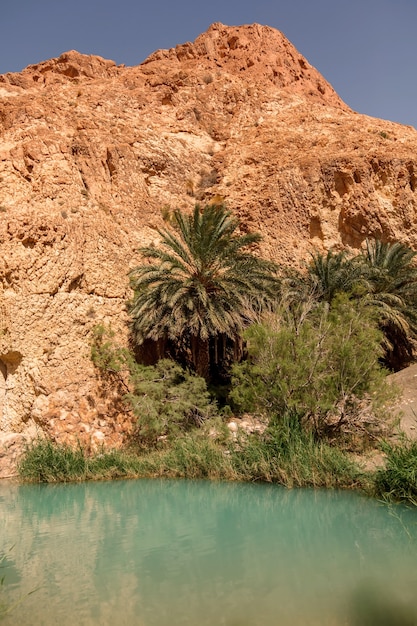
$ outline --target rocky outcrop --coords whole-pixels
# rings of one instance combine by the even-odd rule
[[[116,66],[113,62],[72,51],[18,73],[0,76],[0,431],[21,432],[33,425],[61,440],[118,444],[129,427],[129,416],[94,370],[89,354],[92,328],[98,323],[110,323],[122,343],[127,339],[125,302],[130,295],[127,272],[139,262],[138,246],[159,240],[156,229],[163,224],[162,213],[172,207],[191,208],[195,203],[223,199],[242,221],[242,228],[263,233],[262,254],[285,263],[299,263],[314,248],[358,248],[368,236],[400,241],[417,248],[417,133],[413,128],[367,117],[351,111],[322,77],[279,31],[259,25],[232,27],[214,24],[194,42],[156,52],[137,67]]]

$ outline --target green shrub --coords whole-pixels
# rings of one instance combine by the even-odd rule
[[[123,478],[151,477],[231,479],[233,475],[224,447],[214,438],[198,431],[183,434],[170,445],[160,449],[132,451],[128,452],[117,450],[89,454],[79,446],[75,451],[65,444],[60,444],[47,440],[37,440],[28,446],[19,466],[20,477],[26,482],[69,482]]]
[[[149,452],[140,456],[140,476],[164,477],[277,483],[289,487],[331,487],[350,488],[362,485],[363,477],[359,469],[342,450],[325,443],[315,440],[313,434],[302,429],[298,420],[284,419],[281,423],[262,434],[241,434],[237,440],[230,440],[221,433],[221,423],[217,427],[217,438],[201,431],[191,431],[174,440],[167,448]]]
[[[64,482],[74,480],[82,480],[86,476],[87,466],[87,462],[85,454],[80,446],[75,449],[65,445],[58,446],[51,441],[46,439],[40,439],[28,445],[26,452],[19,465],[19,473],[23,478],[32,482]]]
[[[131,373],[132,392],[125,396],[138,419],[137,426],[137,434],[139,442],[148,445],[155,445],[162,437],[169,438],[176,437],[179,433],[201,425],[208,419],[215,416],[217,412],[215,404],[211,401],[205,380],[188,372],[172,361],[165,359],[160,361],[154,366],[144,366],[136,364]]]
[[[407,441],[402,444],[392,445],[384,444],[384,450],[387,455],[386,464],[385,468],[377,471],[375,477],[375,488],[376,494],[387,499],[409,501],[417,506],[417,441]]]
[[[385,373],[379,365],[381,335],[367,309],[358,303],[352,303],[346,297],[338,296],[331,307],[325,303],[291,312],[283,311],[270,317],[265,323],[250,327],[246,334],[249,358],[246,362],[234,366],[230,397],[236,408],[242,411],[260,411],[269,416],[272,424],[285,415],[297,415],[302,422],[308,425],[317,433],[337,432],[346,427],[371,425],[392,393],[385,381]]]
[[[28,447],[19,467],[20,476],[23,480],[31,482],[61,482],[140,477],[154,477],[273,482],[290,487],[296,486],[333,487],[350,487],[361,484],[362,478],[358,469],[344,452],[325,443],[315,440],[312,433],[304,431],[297,419],[285,419],[262,434],[242,434],[235,440],[231,440],[226,426],[220,420],[214,421],[212,426],[183,433],[163,447],[147,450],[111,451],[89,454],[79,446],[75,451],[64,445],[45,440],[35,441]]]
[[[217,406],[211,399],[204,379],[187,371],[170,359],[162,359],[153,366],[146,366],[136,362],[132,354],[126,349],[119,347],[115,344],[113,331],[103,326],[97,326],[94,332],[91,356],[95,365],[125,389],[124,399],[137,418],[137,426],[134,437],[136,443],[148,447],[176,436],[181,432],[200,426],[207,420],[217,415]]]
[[[145,476],[196,479],[227,480],[239,479],[235,474],[229,457],[226,453],[227,449],[220,445],[212,438],[204,436],[197,432],[190,432],[174,441],[170,447],[165,450],[151,453],[141,458],[141,470]]]

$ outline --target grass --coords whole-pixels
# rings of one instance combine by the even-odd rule
[[[344,451],[323,441],[317,441],[312,433],[304,431],[295,421],[270,430],[263,435],[253,435],[247,438],[241,448],[233,451],[232,461],[235,469],[240,475],[242,480],[259,480],[265,482],[272,482],[291,487],[331,487],[349,488],[360,485],[362,480],[362,473],[359,468]]]
[[[37,440],[28,446],[19,466],[20,477],[26,482],[66,482],[128,478],[155,477],[220,480],[275,483],[289,487],[357,488],[387,500],[407,501],[417,506],[417,442],[409,441],[394,445],[384,444],[384,450],[387,456],[386,467],[375,472],[364,472],[341,448],[316,439],[313,434],[303,429],[296,420],[288,419],[262,433],[242,434],[235,440],[226,437],[219,428],[217,437],[210,436],[202,429],[196,429],[182,435],[158,448],[103,451],[91,455],[80,446],[73,448],[44,439]]]
[[[407,501],[417,506],[417,441],[406,440],[401,444],[394,445],[384,444],[384,451],[387,456],[385,468],[377,471],[375,475],[374,482],[375,494],[387,500]]]
[[[21,460],[18,468],[20,477],[25,481],[46,483],[57,482],[70,482],[100,479],[127,478],[137,476],[138,472],[138,459],[133,455],[120,451],[110,451],[90,455],[80,446],[74,449],[64,444],[58,444],[46,439],[38,439],[28,446]]]
[[[219,480],[272,482],[287,486],[342,487],[346,488],[359,485],[363,477],[357,465],[351,461],[344,451],[323,442],[317,442],[311,434],[304,431],[294,423],[286,422],[262,434],[241,435],[236,441],[221,437],[215,438],[200,430],[189,431],[163,447],[149,450],[116,450],[90,455],[79,446],[75,449],[46,440],[38,440],[29,445],[19,465],[19,472],[22,480],[32,482],[62,482],[139,477],[160,477]]]

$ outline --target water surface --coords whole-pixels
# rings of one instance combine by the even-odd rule
[[[0,552],[6,552],[5,585],[0,594],[0,602],[19,603],[2,624],[25,626],[50,625],[151,626],[266,626],[346,624],[356,626],[417,624],[417,567],[417,510],[399,506],[391,507],[350,492],[304,490],[286,490],[277,486],[179,481],[138,480],[68,485],[17,485],[0,482]],[[377,613],[397,615],[394,621],[382,622]]]

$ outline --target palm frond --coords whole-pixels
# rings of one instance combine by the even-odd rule
[[[274,298],[277,287],[277,268],[275,264],[258,258],[247,248],[261,240],[257,233],[243,234],[238,233],[238,221],[225,207],[197,205],[189,216],[176,209],[173,214],[173,230],[163,229],[159,232],[161,239],[160,247],[145,247],[141,250],[145,263],[132,270],[130,274],[131,282],[135,294],[130,309],[135,334],[138,342],[166,337],[183,343],[187,337],[192,354],[197,354],[193,338],[204,342],[221,335],[235,341],[247,324]]]

